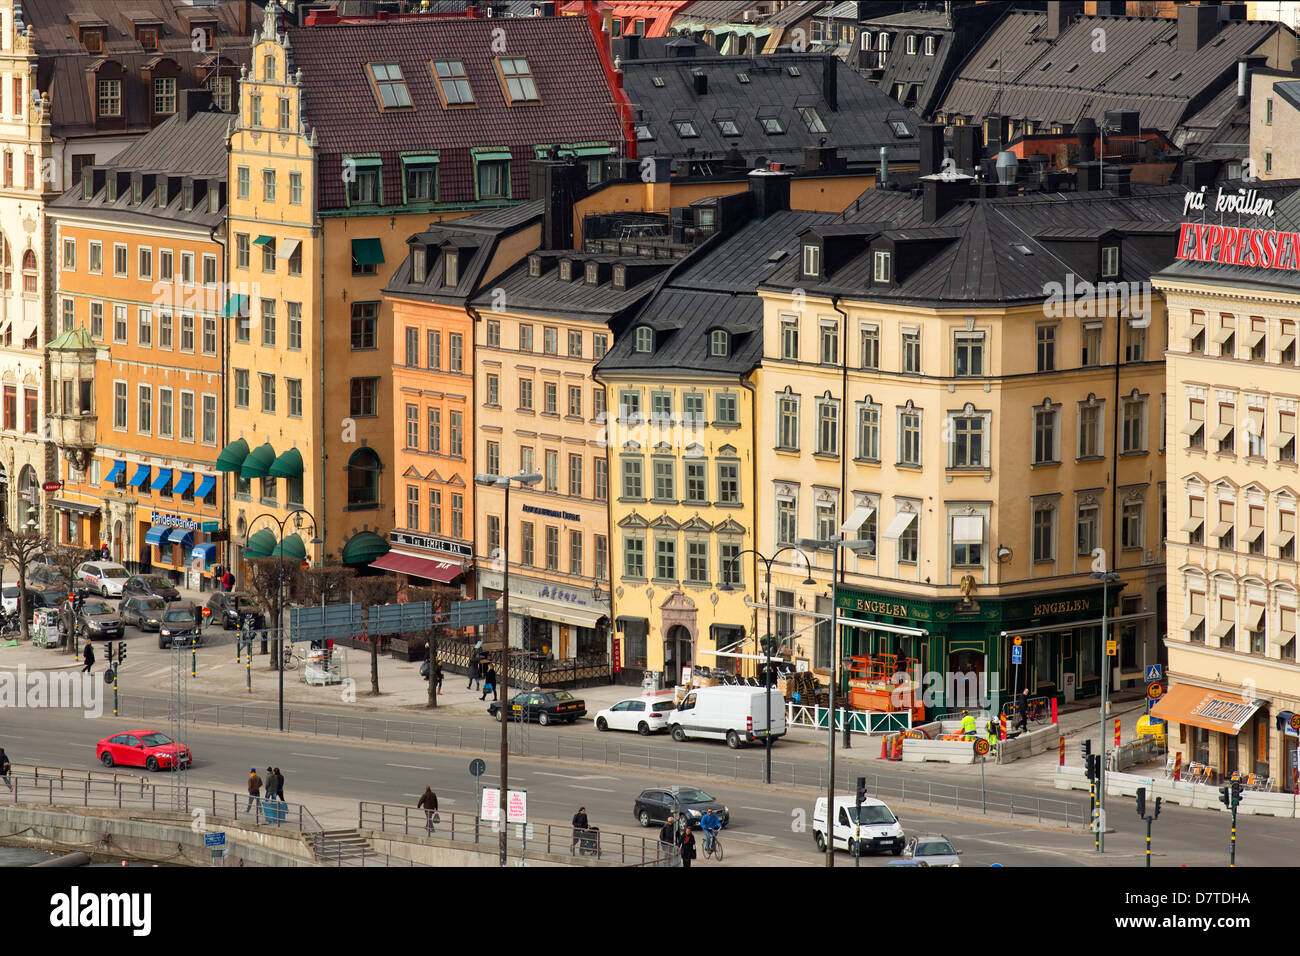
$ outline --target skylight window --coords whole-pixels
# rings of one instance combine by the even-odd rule
[[[736,74],[738,82],[745,84],[750,83],[750,75],[746,72],[739,72]]]
[[[1065,72],[1066,74],[1070,74],[1074,72],[1078,68],[1079,64],[1076,62],[1067,68]]]
[[[681,121],[674,121],[674,125],[680,138],[691,138],[698,137],[698,132],[693,122],[689,120],[683,120]]]
[[[792,65],[787,68],[788,75],[792,77],[798,77],[802,75],[798,67]]]
[[[725,136],[737,136],[741,135],[741,131],[733,119],[721,119],[716,121],[718,127],[721,134]]]
[[[652,84],[657,88],[662,88],[665,86],[665,82],[662,76],[654,76],[652,79]]]
[[[448,106],[459,105],[473,105],[475,101],[463,63],[459,61],[435,61],[433,65],[444,104]]]
[[[382,108],[411,108],[412,103],[406,83],[399,65],[388,63],[371,63],[368,64],[379,98]]]
[[[651,141],[655,138],[651,127],[647,124],[637,124],[635,128],[636,130],[636,136],[638,141]]]
[[[822,133],[827,132],[827,128],[819,114],[814,107],[798,107],[798,111],[810,133]]]
[[[1158,71],[1157,69],[1152,69],[1146,73],[1145,78],[1150,79],[1156,75]]]
[[[896,138],[910,138],[912,135],[905,122],[898,120],[891,120],[890,125]]]
[[[779,118],[775,117],[763,117],[760,120],[765,133],[769,135],[779,135],[785,132],[784,126]]]
[[[1175,81],[1179,79],[1183,74],[1183,70],[1177,70],[1167,78],[1171,81]]]
[[[1023,243],[1013,243],[1012,245],[1014,250],[1025,256],[1033,255],[1032,249]]]
[[[539,102],[540,100],[534,78],[527,60],[523,58],[498,58],[497,63],[506,87],[508,99],[512,104],[523,102]]]

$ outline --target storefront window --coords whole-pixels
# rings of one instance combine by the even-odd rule
[[[625,669],[642,669],[646,668],[648,621],[625,621],[624,635],[625,647]]]

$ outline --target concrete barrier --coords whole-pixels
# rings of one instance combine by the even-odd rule
[[[974,741],[951,741],[906,739],[903,741],[902,762],[925,762],[930,761],[957,764],[970,764],[974,762]]]
[[[998,742],[997,760],[1000,765],[1011,761],[1056,749],[1059,745],[1059,728],[1056,724],[1018,735],[1016,738]]]
[[[1148,807],[1157,796],[1165,803],[1186,807],[1229,812],[1221,803],[1219,785],[1208,785],[1119,772],[1106,773],[1106,791],[1108,795],[1135,796],[1138,787],[1146,787]],[[1238,814],[1266,815],[1281,818],[1300,818],[1297,809],[1300,800],[1293,794],[1252,791],[1243,791]],[[1058,789],[1079,790],[1088,791],[1089,784],[1080,767],[1058,768],[1053,785]]]

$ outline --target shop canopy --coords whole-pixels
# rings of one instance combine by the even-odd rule
[[[174,545],[178,544],[184,547],[188,547],[192,545],[194,533],[192,530],[176,527],[170,528],[164,543],[168,545]]]
[[[377,265],[385,262],[381,241],[377,238],[352,239],[352,258],[360,265]]]
[[[345,564],[369,564],[389,551],[389,546],[383,538],[372,532],[363,531],[353,536],[343,548],[342,559]]]
[[[198,488],[195,493],[195,497],[200,498],[206,498],[211,492],[215,485],[216,480],[214,476],[204,476],[201,481]]]
[[[173,494],[178,496],[182,495],[190,489],[194,480],[194,475],[190,472],[181,472],[177,481],[173,489]]]
[[[278,544],[275,534],[268,529],[263,528],[251,535],[243,552],[244,558],[264,558],[269,557]]]
[[[170,485],[172,477],[172,470],[160,468],[156,477],[150,487],[157,492],[166,488]]]
[[[284,538],[271,552],[269,556],[273,558],[281,557],[291,561],[300,562],[306,558],[306,548],[300,535],[295,533]]]
[[[245,439],[239,438],[229,444],[223,449],[218,458],[215,466],[218,471],[228,472],[233,471],[239,471],[244,460],[249,455],[249,446]]]
[[[1236,736],[1265,702],[1226,692],[1208,689],[1188,684],[1176,684],[1152,706],[1151,713],[1154,717],[1230,735]]]
[[[269,469],[276,457],[276,453],[269,441],[250,452],[243,461],[240,470],[240,476],[245,479],[264,478],[268,477]]]
[[[145,539],[145,544],[161,546],[167,536],[169,530],[169,526],[163,525],[153,525],[146,534]]]
[[[415,554],[398,550],[391,550],[369,564],[373,568],[444,583],[449,583],[464,572],[460,563]]]
[[[269,476],[289,479],[302,477],[304,473],[304,463],[300,452],[295,448],[290,448],[278,456],[271,465],[268,471]]]
[[[135,473],[128,483],[134,487],[141,487],[148,481],[151,469],[149,465],[138,465]]]

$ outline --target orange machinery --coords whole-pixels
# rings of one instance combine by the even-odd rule
[[[854,709],[875,712],[911,711],[913,722],[924,721],[924,706],[920,699],[919,689],[912,678],[917,660],[890,654],[873,654],[851,657],[847,669],[849,706]]]

